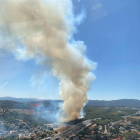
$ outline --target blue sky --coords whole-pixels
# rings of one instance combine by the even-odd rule
[[[140,73],[140,38],[140,4],[139,0],[101,0],[94,2],[94,0],[82,0],[79,2],[75,1],[74,5],[75,14],[78,14],[83,8],[86,13],[86,18],[82,24],[78,26],[78,32],[73,36],[77,40],[83,40],[87,47],[86,56],[93,61],[98,62],[98,67],[94,72],[97,78],[91,85],[91,89],[88,94],[89,99],[108,100],[120,99],[124,98],[135,99],[140,99]],[[58,79],[54,78],[51,73],[49,69],[38,65],[35,61],[32,60],[23,62],[24,61],[17,61],[10,53],[5,56],[0,56],[0,96],[25,97],[30,98],[28,97],[51,99],[61,99],[58,93],[59,89],[59,83]],[[48,72],[41,76],[44,77],[32,84],[32,79],[37,76],[42,69]],[[93,7],[97,6],[98,4],[99,8],[92,10]]]

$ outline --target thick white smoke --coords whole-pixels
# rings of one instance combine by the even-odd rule
[[[50,61],[53,75],[59,78],[61,87],[60,94],[64,102],[64,111],[66,112],[68,120],[76,119],[81,117],[81,111],[83,107],[88,100],[87,93],[89,89],[90,84],[95,78],[92,72],[96,67],[96,64],[86,58],[85,53],[86,48],[83,41],[75,41],[73,38],[73,34],[76,30],[75,26],[77,21],[79,24],[79,20],[75,19],[73,13],[73,9],[71,0],[4,0],[0,0],[0,7],[1,8],[0,15],[0,50],[11,51],[15,55],[18,60],[22,60],[35,59],[42,63],[47,65],[46,61]]]

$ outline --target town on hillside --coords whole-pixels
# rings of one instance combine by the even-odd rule
[[[46,121],[40,118],[38,121],[35,117],[37,113],[35,109],[35,114],[30,113],[26,114],[27,109],[22,111],[23,113],[17,109],[11,109],[13,110],[9,109],[0,108],[0,139],[7,140],[11,139],[16,140],[16,139],[27,140],[41,140],[39,139],[46,140],[58,140],[56,139],[65,140],[127,140],[140,139],[140,108],[122,107],[93,107],[86,106],[85,108],[84,106],[85,117],[81,119],[63,123],[51,122],[44,122]]]

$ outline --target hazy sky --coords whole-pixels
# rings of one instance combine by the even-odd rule
[[[75,35],[75,40],[83,40],[87,46],[86,56],[90,59],[98,63],[98,67],[94,72],[97,78],[91,86],[91,89],[88,94],[90,100],[91,99],[107,100],[127,98],[140,99],[140,45],[140,4],[139,0],[81,0],[80,2],[76,1],[74,3],[74,10],[77,15],[83,8],[86,13],[86,18],[80,26],[78,26],[78,31]],[[59,89],[59,83],[58,79],[54,78],[49,68],[40,66],[33,60],[22,62],[24,61],[17,61],[10,53],[6,56],[0,53],[0,96],[25,97],[30,97],[50,99],[61,99],[58,93]],[[40,75],[40,70],[46,70],[46,68],[48,72],[35,82],[34,79]]]

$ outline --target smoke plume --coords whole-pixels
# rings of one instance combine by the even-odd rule
[[[81,117],[81,111],[83,107],[88,100],[87,93],[90,87],[90,84],[95,78],[92,72],[96,67],[96,63],[91,61],[86,58],[85,53],[86,47],[83,41],[76,41],[73,39],[73,35],[76,31],[76,25],[80,23],[77,19],[81,19],[81,14],[80,17],[74,17],[73,12],[73,8],[71,0],[5,0],[1,0],[0,3],[0,50],[6,52],[4,51],[9,51],[13,53],[18,60],[22,60],[35,59],[41,64],[47,65],[48,63],[52,70],[53,75],[60,80],[60,93],[59,93],[64,101],[64,106],[63,110],[65,111],[67,116],[67,120],[77,119]]]

